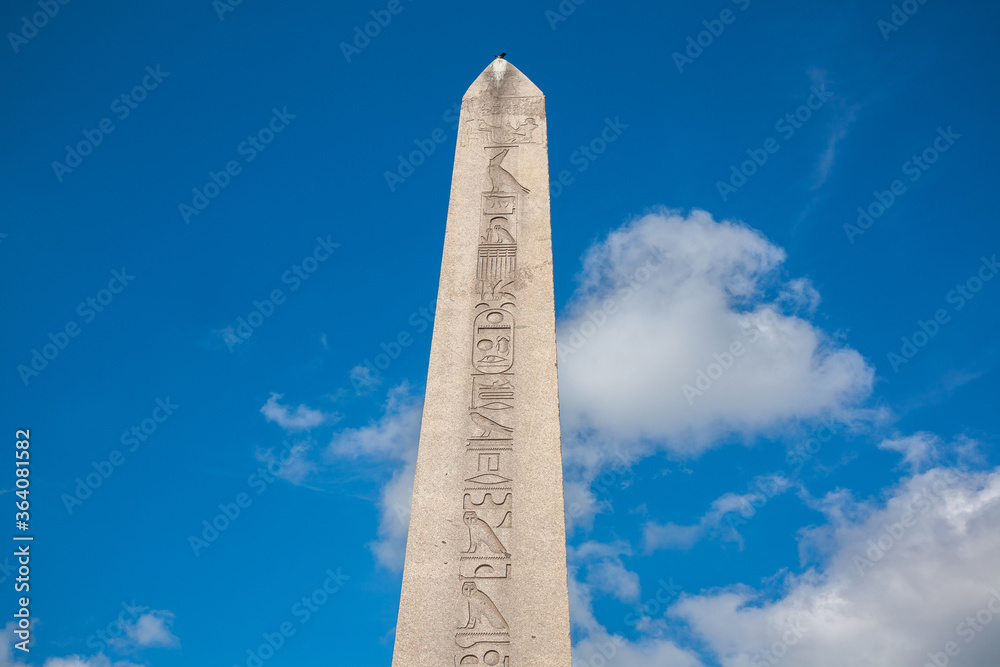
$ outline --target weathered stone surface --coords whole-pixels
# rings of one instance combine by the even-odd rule
[[[571,667],[557,375],[545,104],[541,90],[505,60],[495,60],[474,82],[463,99],[416,472],[393,666],[496,665],[503,667]]]

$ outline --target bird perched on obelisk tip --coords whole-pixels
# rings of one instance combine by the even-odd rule
[[[545,101],[541,91],[504,57],[496,57],[463,96],[423,414],[393,660],[393,667],[439,666],[571,667],[571,661],[558,396]]]

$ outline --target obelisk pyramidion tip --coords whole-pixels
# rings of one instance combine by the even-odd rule
[[[495,82],[499,85],[507,69],[507,61],[499,57],[492,62],[492,72]]]

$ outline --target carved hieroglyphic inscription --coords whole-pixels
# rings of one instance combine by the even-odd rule
[[[490,309],[480,313],[475,319],[475,342],[473,350],[473,365],[476,371],[486,374],[498,374],[510,370],[513,364],[514,350],[514,333],[513,316],[509,311],[498,309]],[[485,429],[484,422],[492,421],[482,416],[480,421],[475,422]]]
[[[478,228],[478,259],[474,272],[479,300],[472,315],[469,423],[463,447],[466,464],[462,497],[457,511],[468,533],[460,548],[457,586],[461,592],[457,621],[455,665],[511,667],[511,631],[503,612],[513,599],[512,582],[517,572],[517,554],[512,538],[517,490],[513,457],[517,434],[516,325],[516,296],[518,284],[517,255],[522,199],[530,194],[517,178],[517,151],[521,144],[538,143],[534,132],[544,107],[541,98],[478,98],[466,102],[467,120],[462,136],[463,145],[472,140],[483,145],[488,191],[482,193],[480,219],[469,222]]]
[[[512,145],[539,143],[540,139],[537,135],[538,122],[544,114],[543,99],[535,97],[508,97],[492,98],[484,96],[465,101],[462,106],[468,117],[461,132],[462,145],[481,141],[487,144],[497,144]]]
[[[505,410],[513,408],[514,390],[510,375],[499,374],[495,376],[474,376],[473,381],[472,410],[483,408],[490,410]]]
[[[458,120],[453,119],[454,158],[435,315],[428,371],[413,489],[413,497],[392,667],[429,664],[435,667],[572,667],[567,570],[554,306],[552,240],[546,104],[543,92],[502,56],[497,58],[467,87]]]

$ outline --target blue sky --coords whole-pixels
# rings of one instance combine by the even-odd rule
[[[943,655],[952,664],[983,665],[1000,650],[997,550],[1000,521],[997,390],[1000,234],[995,213],[998,7],[985,2],[564,2],[454,3],[194,1],[120,6],[19,0],[4,3],[2,182],[3,391],[11,460],[15,429],[31,429],[32,643],[30,654],[11,647],[10,618],[0,664],[51,667],[388,664],[391,655],[410,493],[461,94],[500,51],[547,94],[551,188],[575,663],[590,666],[920,665]],[[16,609],[12,556],[0,568],[6,609]],[[15,512],[13,469],[2,494]]]

